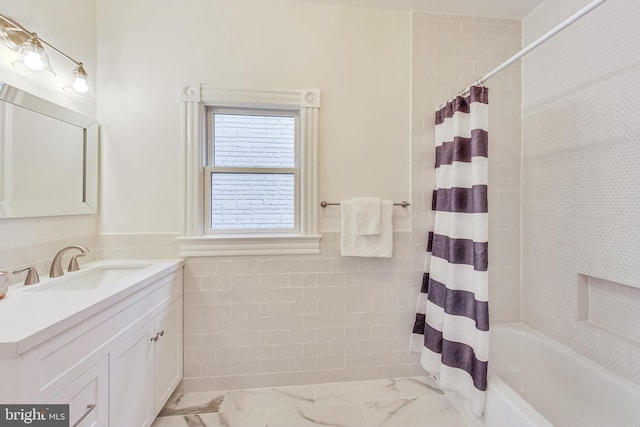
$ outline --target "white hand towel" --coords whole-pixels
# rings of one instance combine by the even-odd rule
[[[363,235],[378,235],[381,231],[381,208],[380,199],[369,197],[363,197],[361,198],[354,198],[347,202],[351,204],[355,218],[356,234],[360,236]]]
[[[380,203],[381,209],[380,234],[374,235],[358,235],[356,230],[355,217],[353,209],[353,204],[346,202],[341,202],[341,256],[348,256],[371,257],[391,257],[393,248],[393,203],[383,199]]]

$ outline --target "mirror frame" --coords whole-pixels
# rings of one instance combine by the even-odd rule
[[[83,156],[84,160],[83,171],[83,193],[81,201],[65,201],[43,202],[31,201],[27,202],[19,201],[6,201],[0,200],[0,219],[92,214],[97,213],[98,203],[98,159],[99,147],[98,124],[96,120],[78,113],[14,87],[0,81],[0,101],[4,101],[70,124],[82,128],[84,137],[83,146]]]

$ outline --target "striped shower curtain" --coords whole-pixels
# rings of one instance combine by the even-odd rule
[[[424,275],[414,333],[424,335],[421,359],[421,364],[427,372],[434,376],[443,389],[452,391],[467,400],[473,413],[479,416],[483,413],[487,378],[489,335],[488,298],[488,212],[487,193],[488,171],[488,88],[472,86],[468,97],[458,96],[436,112],[435,122],[436,146],[436,182],[432,203],[434,214],[433,230],[429,234]]]

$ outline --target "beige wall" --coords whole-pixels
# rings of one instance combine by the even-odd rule
[[[98,71],[96,64],[96,1],[78,0],[67,0],[56,2],[45,0],[14,1],[10,0],[0,0],[0,13],[14,19],[28,29],[38,33],[41,37],[71,56],[83,62],[94,83]],[[96,244],[98,220],[95,215],[20,219],[0,219],[0,265],[8,271],[28,264],[36,266],[41,274],[46,274],[51,259],[58,249],[72,243],[82,243],[93,249]],[[54,78],[47,78],[16,70],[11,63],[16,57],[14,52],[0,44],[0,80],[38,96],[89,116],[96,116],[96,98],[76,97],[63,92],[62,88],[75,67],[73,63],[49,49],[51,63],[58,76]],[[10,276],[12,281],[22,280],[23,276]]]
[[[606,3],[523,59],[523,316],[526,323],[540,330],[635,383],[640,384],[640,251],[640,198],[637,186],[640,181],[640,108],[636,98],[640,88],[640,52],[638,48],[640,5],[636,0],[622,0]],[[523,25],[524,40],[527,44],[589,2],[585,0],[548,0],[525,19]]]
[[[96,0],[63,0],[56,2],[45,0],[30,0],[24,1],[0,0],[0,13],[13,19],[29,30],[37,33],[42,38],[77,60],[82,61],[93,83],[95,83],[97,74],[96,57]],[[43,77],[33,73],[20,71],[13,67],[12,62],[17,57],[17,53],[2,45],[0,49],[2,53],[0,57],[0,80],[40,97],[59,104],[88,116],[96,116],[96,98],[72,96],[62,90],[75,66],[72,62],[50,49],[46,49],[50,59],[52,67],[56,73],[55,78]]]
[[[109,0],[98,2],[100,83],[99,118],[103,126],[103,167],[111,173],[103,183],[102,205],[109,215],[102,218],[101,229],[106,233],[141,232],[182,232],[183,186],[180,89],[182,84],[206,82],[222,88],[278,90],[320,88],[322,100],[319,131],[319,195],[321,200],[336,201],[359,196],[372,196],[399,201],[410,198],[409,145],[409,50],[410,30],[408,12],[333,6],[277,0],[230,0],[175,2]],[[340,224],[336,208],[320,211],[320,229],[337,230]],[[397,229],[409,229],[409,219],[398,218]]]

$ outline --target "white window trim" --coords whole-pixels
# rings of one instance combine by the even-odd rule
[[[183,236],[178,239],[180,257],[250,255],[317,254],[320,250],[318,228],[318,195],[317,172],[318,146],[318,114],[320,106],[320,91],[316,89],[305,89],[298,91],[273,91],[221,89],[207,84],[183,85],[182,91],[183,111],[183,142],[185,151],[185,212]],[[301,204],[299,232],[295,233],[271,235],[205,235],[203,230],[204,202],[204,183],[202,172],[206,162],[202,139],[206,132],[206,119],[204,111],[206,105],[214,105],[218,107],[292,108],[300,110],[300,200]]]

